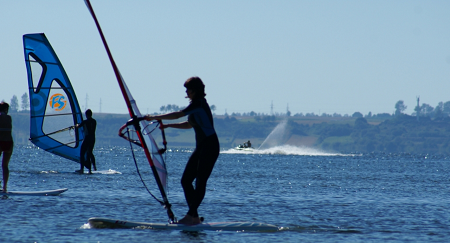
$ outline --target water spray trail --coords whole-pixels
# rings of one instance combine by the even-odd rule
[[[283,142],[284,144],[284,139],[286,132],[287,124],[287,120],[284,120],[278,124],[274,129],[263,142],[258,149],[265,149],[273,147],[282,145]]]

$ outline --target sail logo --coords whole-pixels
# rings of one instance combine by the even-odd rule
[[[65,96],[59,93],[56,93],[50,97],[49,104],[52,109],[56,111],[60,111],[64,109],[67,103],[66,98]]]

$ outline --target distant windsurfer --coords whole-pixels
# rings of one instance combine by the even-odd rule
[[[212,171],[219,154],[220,149],[217,135],[214,128],[212,114],[209,106],[205,98],[206,95],[204,91],[205,86],[199,77],[190,77],[184,84],[187,96],[190,100],[189,106],[180,111],[154,116],[146,115],[145,118],[147,121],[156,120],[172,120],[180,118],[184,116],[188,116],[187,121],[170,124],[165,124],[163,128],[170,128],[187,129],[194,128],[196,141],[196,147],[189,159],[186,165],[181,181],[185,196],[189,209],[186,215],[177,223],[184,224],[199,224],[201,221],[197,210],[205,196],[207,181]],[[195,188],[192,184],[195,179]]]
[[[97,126],[96,120],[92,118],[92,112],[89,108],[85,113],[87,119],[76,125],[76,127],[80,127],[80,126],[84,127],[85,137],[81,146],[80,155],[80,170],[75,171],[82,174],[85,166],[89,171],[89,173],[92,173],[91,168],[93,165],[94,170],[97,170],[95,162],[95,158],[93,154],[93,151],[95,143],[95,138],[96,124]]]
[[[11,116],[8,116],[9,104],[1,101],[0,106],[0,158],[3,152],[2,164],[3,180],[3,186],[2,191],[7,193],[7,185],[9,177],[9,163],[13,150],[12,126],[12,121]]]

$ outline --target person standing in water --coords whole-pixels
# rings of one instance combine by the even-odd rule
[[[12,121],[11,116],[8,116],[9,104],[1,101],[0,106],[0,158],[3,154],[2,162],[3,182],[3,186],[2,191],[7,193],[7,185],[9,178],[9,163],[13,150],[12,126]]]
[[[76,127],[84,126],[84,133],[85,137],[81,146],[80,157],[80,170],[75,171],[82,174],[84,171],[84,166],[88,169],[90,174],[92,173],[91,168],[93,165],[94,170],[97,170],[95,162],[95,158],[93,154],[93,151],[95,143],[95,138],[96,124],[97,126],[96,120],[92,118],[92,112],[89,108],[85,113],[87,119],[76,125]]]
[[[219,141],[214,127],[212,114],[209,106],[205,98],[206,95],[204,90],[205,86],[199,77],[190,77],[184,84],[187,96],[190,100],[189,106],[180,111],[155,116],[147,115],[144,117],[147,121],[158,120],[172,120],[180,118],[184,116],[188,116],[187,121],[170,124],[164,124],[164,128],[170,128],[187,129],[194,128],[196,143],[196,147],[188,161],[181,179],[181,182],[189,209],[186,215],[177,223],[193,225],[202,223],[198,213],[198,209],[205,195],[206,189],[207,181],[212,172],[214,166],[220,151]],[[192,185],[195,179],[195,187]]]

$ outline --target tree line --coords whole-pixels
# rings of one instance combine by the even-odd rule
[[[280,145],[291,140],[295,143],[300,138],[309,144],[301,146],[309,146],[331,151],[348,153],[359,152],[374,152],[435,153],[450,154],[450,117],[445,117],[441,119],[426,117],[419,120],[414,116],[401,114],[382,120],[376,118],[355,118],[331,119],[319,117],[315,118],[283,117],[275,116],[247,117],[243,118],[226,116],[222,117],[214,116],[214,123],[222,148],[231,148],[244,141],[251,140],[256,147],[260,145],[281,121],[288,121]],[[130,117],[126,114],[96,114],[97,123],[96,140],[97,146],[111,145],[116,146],[129,146],[128,142],[117,136],[117,131]],[[13,131],[14,141],[18,144],[27,144],[29,136],[29,114],[21,112],[11,114],[13,119]],[[192,129],[170,129],[165,132],[171,147],[191,147],[196,146]]]
[[[394,107],[395,109],[394,113],[383,113],[373,114],[370,112],[364,116],[361,112],[355,112],[351,115],[347,114],[342,115],[337,113],[330,114],[324,113],[320,115],[313,112],[309,113],[297,113],[292,116],[295,117],[328,117],[363,118],[361,117],[370,118],[391,118],[396,116],[403,115],[407,107],[402,99],[396,102]],[[411,116],[427,117],[432,118],[444,118],[450,116],[450,101],[445,102],[439,102],[436,107],[432,107],[431,105],[424,103],[421,105],[418,104],[415,108]],[[288,109],[286,113],[274,113],[270,115],[265,113],[257,113],[253,111],[241,113],[237,112],[234,112],[230,115],[233,117],[246,116],[251,116],[258,120],[273,120],[272,116],[291,116],[291,112]],[[224,116],[229,116],[226,112]]]
[[[169,104],[164,106],[164,105],[160,107],[160,111],[164,113],[173,112],[182,110],[186,108],[186,106],[181,106],[181,107],[177,105],[173,104]],[[216,107],[215,105],[211,105],[210,108],[213,113],[216,109]]]
[[[261,113],[257,113],[253,111],[240,113],[241,112],[234,112],[229,115],[226,111],[224,115],[233,117],[248,116],[255,117],[256,120],[273,121],[274,117],[283,116],[306,117],[351,117],[358,118],[362,117],[369,118],[388,118],[403,115],[407,107],[403,100],[398,100],[394,106],[395,110],[393,114],[387,113],[383,113],[373,114],[370,112],[364,116],[361,112],[355,112],[351,115],[345,114],[343,115],[336,113],[331,114],[323,113],[319,115],[313,112],[304,114],[300,112],[293,115],[288,109],[286,113],[278,113],[278,112],[271,114]],[[419,98],[417,98],[417,104],[411,116],[435,118],[444,118],[450,116],[450,101],[444,102],[439,102],[437,106],[434,107],[426,103],[419,105]],[[28,112],[30,108],[29,95],[25,92],[21,97],[21,102],[19,107],[19,101],[17,96],[14,94],[10,101],[10,112]],[[183,109],[187,106],[180,106],[173,104],[168,104],[160,107],[160,112],[164,113],[178,111]],[[213,114],[217,108],[215,105],[211,105],[210,108]]]
[[[21,97],[21,105],[19,106],[19,102],[18,97],[15,95],[14,94],[9,103],[9,111],[10,113],[21,112],[28,112],[30,108],[29,97],[27,93],[25,92]],[[5,102],[4,98],[1,102]],[[19,107],[22,108],[19,111]]]
[[[414,109],[414,112],[410,115],[418,117],[426,117],[438,119],[441,118],[449,117],[450,115],[450,101],[445,102],[439,102],[437,106],[436,107],[432,107],[431,105],[424,103],[421,106],[419,103],[419,98],[417,98],[417,104]],[[400,115],[404,114],[403,111],[406,110],[407,106],[405,105],[403,100],[399,100],[395,105],[395,115]]]

